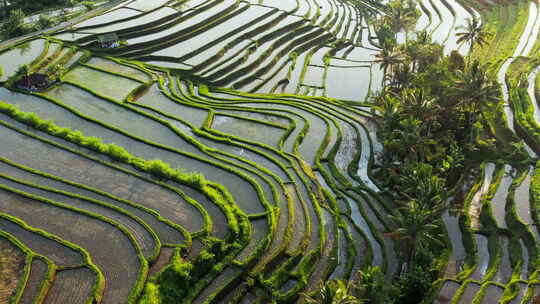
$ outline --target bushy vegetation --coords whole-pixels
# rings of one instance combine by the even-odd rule
[[[57,8],[70,7],[76,5],[84,0],[37,0],[33,1],[21,0],[10,0],[8,5],[4,5],[4,13],[7,14],[11,11],[16,10],[20,10],[27,14],[33,13],[53,8]],[[86,2],[93,2],[91,1],[83,1]]]
[[[306,303],[315,304],[357,304],[361,303],[380,304],[393,303],[399,295],[399,290],[391,284],[388,283],[383,273],[379,267],[372,267],[370,266],[363,270],[360,270],[354,278],[348,282],[342,280],[336,279],[321,283],[318,291],[311,295],[304,294]],[[406,303],[397,301],[396,303]]]
[[[8,39],[24,35],[40,30],[49,28],[57,24],[58,22],[63,21],[62,17],[51,18],[48,16],[43,14],[39,16],[39,19],[34,23],[28,23],[24,21],[27,16],[21,9],[17,9],[10,12],[6,19],[0,26],[0,38],[4,39]]]
[[[176,252],[171,263],[147,282],[143,295],[139,303],[142,304],[156,304],[179,303],[194,292],[194,287],[200,279],[214,272],[219,272],[221,268],[219,263],[233,246],[220,240],[210,238],[206,240],[206,249],[202,250],[198,256],[194,261],[190,261],[182,257],[179,250]]]
[[[463,194],[485,160],[502,160],[510,164],[529,165],[531,161],[520,142],[511,136],[499,136],[505,129],[504,116],[497,117],[502,112],[501,91],[492,71],[470,56],[463,56],[454,51],[448,56],[443,56],[443,46],[432,42],[428,31],[411,32],[421,14],[412,0],[398,0],[387,4],[387,13],[374,23],[378,39],[371,42],[381,48],[375,59],[384,75],[382,92],[371,93],[371,105],[333,100],[325,97],[309,99],[309,105],[305,107],[301,96],[257,95],[257,104],[268,97],[287,118],[298,113],[282,109],[287,101],[327,123],[327,132],[313,165],[303,161],[299,148],[319,127],[307,117],[304,129],[298,133],[290,155],[282,149],[271,149],[245,139],[213,130],[211,117],[203,128],[192,127],[192,135],[176,133],[200,150],[202,157],[196,160],[217,166],[226,162],[228,171],[250,180],[258,192],[264,212],[245,215],[222,186],[209,182],[200,174],[183,172],[158,159],[147,160],[136,157],[118,145],[105,143],[98,137],[85,136],[82,132],[60,127],[37,116],[0,102],[0,111],[29,126],[83,147],[81,154],[89,154],[86,149],[107,155],[114,161],[125,163],[153,176],[159,185],[175,191],[176,184],[160,181],[175,181],[198,189],[223,212],[229,231],[223,240],[212,238],[212,220],[202,204],[197,205],[205,220],[205,228],[185,233],[188,245],[194,238],[204,242],[204,249],[194,258],[187,258],[183,245],[176,249],[170,263],[146,282],[140,304],[191,303],[225,268],[237,271],[238,277],[227,276],[205,301],[209,303],[236,287],[242,287],[234,300],[240,302],[245,293],[256,294],[260,302],[293,303],[302,291],[313,288],[315,274],[323,277],[320,290],[301,295],[301,303],[338,303],[411,304],[426,301],[433,293],[449,254],[448,240],[441,216],[450,208],[461,208]],[[82,84],[72,84],[98,98],[121,105],[123,110],[137,113],[167,126],[184,119],[147,104],[137,108],[136,101],[158,80],[162,91],[173,101],[209,112],[212,118],[219,111],[236,111],[254,95],[237,93],[238,99],[228,98],[223,94],[218,105],[212,104],[213,89],[183,79],[176,89],[171,79],[173,71],[147,69],[151,81],[140,85],[123,98],[128,105],[109,99],[101,92],[88,89]],[[362,165],[365,147],[350,160],[348,173],[338,171],[336,153],[357,145],[350,135],[356,130],[356,142],[363,141],[359,130],[368,114],[368,106],[378,126],[378,136],[384,148],[374,161],[366,161],[369,177],[382,192],[373,190],[355,169]],[[298,202],[305,211],[314,206],[312,213],[288,212],[290,225],[279,239],[274,236],[277,226],[275,213],[288,216],[277,197],[286,184],[308,194]],[[458,43],[478,52],[493,37],[477,20],[471,19],[458,35]],[[513,106],[524,108],[516,112],[516,122],[526,127],[528,133],[535,136],[530,107],[523,101],[527,86],[522,82],[518,90],[510,90],[518,97]],[[151,147],[157,147],[152,138],[140,137],[99,118],[78,112],[77,117],[100,125],[108,130],[130,136]],[[10,29],[19,27],[21,32],[53,26],[55,21],[42,16],[34,29],[20,22],[23,10],[14,11]],[[268,233],[254,248],[247,240],[259,227],[250,224],[259,220],[268,220]],[[59,51],[52,56],[21,68],[17,76],[44,69],[58,58]],[[282,167],[285,177],[276,174],[243,153],[255,153]],[[343,260],[343,244],[328,236],[330,224],[345,236],[347,249]],[[210,139],[242,149],[238,154],[216,148],[202,139]],[[351,228],[363,233],[373,232],[374,241],[368,237],[362,245],[355,244]],[[299,222],[312,231],[299,241],[292,236]],[[472,233],[488,233],[471,229],[462,235],[465,247],[475,247]],[[500,258],[490,239],[490,254],[495,260],[488,272],[493,276]],[[38,94],[45,102],[50,101],[76,114],[68,103],[57,102],[47,94]],[[271,255],[259,260],[272,242],[281,242]],[[61,81],[62,64],[46,70]],[[270,107],[258,107],[253,104],[245,112],[263,109],[270,117]],[[369,266],[376,251],[382,268]],[[275,206],[265,200],[264,191],[275,195]],[[292,192],[284,194],[289,207],[296,202]],[[336,143],[328,157],[323,154],[333,138]],[[325,70],[332,66],[332,54],[324,57]],[[363,217],[368,227],[360,227],[353,215]],[[294,51],[288,56],[294,61],[301,59],[301,52]],[[340,40],[331,47],[347,47],[348,41]],[[263,189],[261,181],[271,180],[266,174],[276,181]],[[371,197],[362,202],[354,196],[369,193]],[[398,44],[397,36],[405,33],[406,43]],[[239,258],[239,251],[245,248],[250,257]],[[329,186],[316,183],[320,173]],[[291,239],[298,243],[297,252],[287,251],[293,248]],[[309,244],[318,230],[318,244]],[[361,264],[364,269],[351,276],[352,271]],[[498,229],[496,223],[490,223],[489,233]],[[323,280],[333,276],[351,280]],[[326,255],[324,246],[332,248],[330,257]],[[481,219],[490,221],[488,212],[484,212]],[[266,50],[262,57],[273,56],[271,50]],[[183,153],[180,148],[168,150],[172,153]],[[257,45],[248,50],[251,55],[256,53]],[[92,9],[92,2],[84,2],[87,9]],[[115,76],[131,78],[119,73],[109,72]],[[341,128],[342,124],[349,124],[351,129]],[[393,248],[399,257],[395,262]],[[180,195],[187,201],[192,197]],[[473,253],[465,258],[474,259]],[[359,207],[352,211],[355,202]],[[520,111],[529,116],[525,119]]]
[[[4,18],[0,24],[0,39],[8,39],[28,34],[32,32],[49,28],[54,26],[69,19],[80,13],[71,14],[67,8],[74,7],[80,5],[84,6],[87,12],[95,7],[94,1],[57,0],[25,1],[15,1],[11,0],[9,5],[4,5],[3,14]],[[47,9],[56,9],[61,10],[59,14],[51,17],[45,13],[39,14],[39,19],[35,22],[25,22],[25,17]]]
[[[0,30],[1,38],[6,39],[24,35],[33,31],[35,27],[28,25],[23,21],[26,16],[21,9],[11,11],[5,20],[1,25]]]
[[[418,10],[415,2],[411,0],[394,0],[387,4],[387,13],[382,18],[378,19],[375,23],[379,35],[386,37],[383,41],[387,38],[395,38],[395,34],[402,31],[406,33],[410,32],[414,27],[421,14],[420,10]]]
[[[401,45],[396,44],[395,34],[402,26],[395,25],[397,21],[389,20],[378,25],[378,33],[382,49],[377,57],[384,74],[385,89],[373,96],[374,107],[380,126],[379,135],[385,150],[379,157],[380,165],[374,172],[398,207],[390,217],[391,230],[386,234],[395,239],[404,263],[400,276],[393,283],[397,295],[386,303],[420,303],[432,290],[432,283],[438,278],[440,261],[444,258],[445,246],[442,242],[444,230],[441,218],[444,211],[449,208],[449,196],[465,180],[470,179],[482,160],[489,156],[502,158],[521,163],[528,159],[523,149],[498,149],[487,129],[491,128],[482,113],[499,109],[502,97],[495,75],[479,62],[464,58],[455,51],[449,56],[443,56],[442,46],[432,42],[428,33],[420,32],[415,34],[416,39]],[[472,50],[475,45],[482,47],[489,34],[475,21],[471,21],[459,36],[461,44],[468,43]],[[400,23],[407,24],[410,16]]]

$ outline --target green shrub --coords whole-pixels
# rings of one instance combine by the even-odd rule
[[[108,153],[111,158],[118,161],[122,161],[126,162],[130,160],[130,154],[122,147],[118,146],[114,144],[109,144],[108,147]]]
[[[84,1],[80,3],[80,4],[84,6],[87,11],[89,11],[95,8],[95,4],[93,2],[89,1]]]
[[[26,17],[23,11],[19,9],[10,12],[10,14],[6,20],[3,23],[0,28],[0,32],[3,38],[7,39],[19,36],[26,34],[30,32],[29,26],[25,24],[24,19]]]
[[[376,266],[377,267],[369,267],[365,270],[359,271],[359,275],[358,282],[356,286],[358,290],[359,297],[367,303],[378,304],[383,304],[390,303],[395,296],[396,291],[395,287],[386,280],[383,273],[380,268]]]
[[[158,286],[153,283],[147,283],[145,287],[145,289],[141,298],[139,302],[139,304],[159,304],[161,303],[160,299]]]
[[[406,304],[417,304],[421,302],[429,292],[431,290],[433,278],[430,272],[421,267],[415,267],[402,275],[401,275],[397,281],[396,285],[400,291],[399,295],[395,302],[395,303]]]
[[[158,280],[159,295],[161,298],[161,302],[166,303],[178,303],[177,299],[182,299],[189,290],[192,276],[191,275],[193,265],[188,261],[183,260],[178,254],[174,259],[172,264],[167,267],[160,275]]]
[[[40,14],[39,18],[37,22],[37,25],[39,29],[46,29],[51,27],[55,25],[54,21],[47,15],[45,14]]]
[[[175,175],[175,173],[173,169],[166,163],[161,160],[157,159],[146,162],[148,163],[147,164],[147,169],[150,173],[159,178],[170,178]]]

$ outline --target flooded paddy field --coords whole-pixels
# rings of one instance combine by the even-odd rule
[[[390,75],[396,71],[383,55],[388,49],[380,24],[393,10],[387,2],[332,0],[123,0],[102,13],[64,28],[0,48],[0,258],[12,261],[0,274],[0,302],[13,298],[13,303],[144,303],[153,288],[165,293],[161,276],[180,275],[184,266],[193,278],[182,293],[184,303],[304,303],[304,293],[314,296],[322,281],[358,279],[358,271],[376,266],[389,283],[407,270],[408,263],[399,238],[392,234],[402,202],[379,172],[384,169],[387,143],[382,138],[383,110],[375,98],[392,83]],[[464,64],[483,55],[500,83],[501,106],[482,118],[490,121],[469,136],[489,146],[492,134],[497,140],[512,138],[514,151],[528,150],[526,159],[486,158],[450,194],[458,200],[441,213],[439,239],[449,247],[438,266],[439,279],[433,283],[432,303],[533,303],[537,282],[539,173],[537,168],[540,86],[536,58],[540,20],[538,3],[504,3],[462,1],[414,0],[417,16],[389,39],[411,47],[425,31],[445,55],[461,56]],[[487,42],[493,53],[471,52],[471,45],[461,41],[459,33],[474,18],[497,34]],[[12,85],[27,74],[51,75],[44,89]],[[508,17],[495,28],[495,13]],[[496,40],[508,47],[494,47]],[[523,91],[515,92],[516,82]],[[404,120],[395,122],[410,127]]]

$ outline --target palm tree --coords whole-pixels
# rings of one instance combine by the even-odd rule
[[[400,121],[400,127],[393,131],[395,148],[401,157],[400,158],[413,162],[424,161],[426,156],[429,152],[429,146],[433,141],[426,135],[428,127],[420,120],[412,116],[408,116]]]
[[[342,280],[335,280],[331,280],[325,283],[323,282],[320,283],[320,288],[316,296],[314,297],[304,294],[306,303],[311,304],[356,304],[361,303],[355,296],[351,295],[352,283],[347,283]]]
[[[380,64],[380,69],[382,69],[384,74],[383,81],[384,86],[385,78],[389,77],[388,73],[393,74],[394,67],[400,64],[404,61],[404,57],[402,53],[395,45],[391,44],[385,44],[379,53],[375,55],[375,62]]]
[[[498,102],[501,98],[500,86],[494,78],[488,71],[487,67],[482,65],[477,60],[472,63],[467,65],[463,71],[460,70],[456,71],[456,76],[450,85],[450,95],[456,97],[460,102],[460,106],[465,110],[474,111],[478,110],[480,105],[487,105],[491,102]]]
[[[444,179],[437,176],[435,171],[432,166],[425,164],[418,164],[407,168],[401,179],[402,186],[400,195],[407,201],[414,200],[418,202],[421,207],[439,212],[443,211],[438,209],[445,206],[446,196],[447,192]]]
[[[414,69],[415,62],[413,60],[413,68],[409,65],[404,64],[396,66],[393,76],[391,80],[390,86],[398,89],[403,88],[408,88],[411,86],[412,82],[414,79],[415,74],[413,69]]]
[[[406,266],[410,267],[415,255],[416,249],[420,247],[428,247],[434,244],[440,244],[436,234],[439,229],[439,225],[438,220],[447,207],[445,193],[447,192],[444,179],[437,176],[435,170],[431,165],[423,163],[413,163],[406,166],[400,176],[398,193],[400,197],[398,201],[402,206],[396,210],[389,216],[394,229],[387,235],[401,242],[404,249],[405,255]]]
[[[404,89],[398,94],[398,98],[404,110],[412,116],[414,116],[425,123],[428,123],[435,119],[436,115],[439,110],[439,106],[435,97],[429,96],[424,89]],[[429,128],[428,131],[429,134]]]
[[[481,65],[477,60],[470,64],[466,65],[464,71],[456,70],[456,78],[449,85],[449,96],[456,98],[458,108],[469,117],[468,124],[471,129],[471,142],[472,140],[472,126],[477,115],[481,107],[487,107],[489,104],[501,101],[501,94],[500,87],[496,80],[488,72],[486,67]]]
[[[432,244],[440,244],[436,231],[440,228],[435,222],[442,212],[442,206],[438,206],[431,209],[423,207],[421,203],[416,200],[411,200],[404,206],[389,216],[395,228],[387,235],[401,242],[404,248],[406,265],[408,270],[411,266],[418,247],[427,247]]]
[[[390,126],[394,126],[393,122],[397,122],[399,119],[399,101],[396,97],[396,94],[384,88],[383,91],[373,99],[374,105],[372,108],[384,121],[383,125]]]
[[[472,53],[475,45],[479,45],[480,47],[484,46],[489,38],[494,35],[488,31],[484,30],[483,25],[475,18],[468,18],[466,26],[459,26],[458,29],[462,29],[465,31],[456,33],[457,37],[458,37],[457,42],[460,46],[465,43],[469,43],[470,47],[469,52],[469,57]]]

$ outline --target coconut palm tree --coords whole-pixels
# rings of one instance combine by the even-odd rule
[[[439,228],[435,221],[439,218],[443,206],[438,206],[431,209],[423,207],[419,201],[415,200],[411,200],[397,211],[389,216],[395,228],[387,235],[400,242],[404,248],[406,265],[407,269],[411,267],[417,248],[422,247],[427,247],[433,244],[439,244],[440,242],[436,233]]]
[[[400,49],[393,44],[385,44],[379,53],[375,55],[375,62],[380,64],[380,69],[383,70],[384,77],[383,78],[383,86],[386,78],[393,74],[394,67],[400,64],[404,61],[404,57]]]
[[[400,203],[401,207],[396,209],[389,217],[393,228],[387,235],[395,239],[402,245],[405,255],[406,267],[410,267],[415,256],[416,249],[420,247],[429,247],[435,244],[440,244],[437,233],[440,224],[438,221],[447,206],[445,194],[447,192],[444,179],[437,176],[435,170],[431,165],[424,163],[412,163],[405,166],[400,176],[398,193],[399,197],[397,201]]]
[[[389,5],[390,10],[386,17],[385,23],[386,22],[391,25],[391,26],[395,33],[405,30],[406,37],[410,29],[415,25],[416,21],[419,16],[419,13],[416,8],[416,4],[410,0],[400,0]]]
[[[394,73],[392,78],[390,81],[390,86],[398,89],[403,88],[409,88],[412,84],[412,82],[414,79],[415,74],[413,69],[414,69],[414,65],[415,63],[413,61],[413,67],[409,65],[405,64],[399,65],[394,69]]]
[[[494,78],[487,70],[487,68],[481,65],[477,60],[472,63],[465,66],[464,71],[456,70],[456,76],[448,86],[449,88],[448,95],[455,98],[459,109],[468,116],[468,123],[471,130],[471,142],[472,140],[472,126],[481,107],[486,107],[491,104],[499,102],[501,98],[500,86]]]
[[[488,31],[484,30],[483,25],[475,18],[468,18],[466,26],[459,26],[458,29],[462,29],[464,31],[456,33],[457,37],[458,37],[457,42],[460,46],[467,42],[470,45],[469,56],[472,54],[475,44],[481,47],[487,44],[488,39],[494,35]]]
[[[437,114],[439,110],[439,104],[437,103],[437,99],[433,97],[426,93],[425,89],[404,89],[398,94],[398,98],[405,112],[411,114],[411,116],[415,116],[419,119],[425,123],[428,123],[435,119]],[[427,135],[429,135],[429,128]]]
[[[435,212],[441,212],[445,204],[447,191],[445,185],[445,180],[437,176],[434,168],[427,164],[420,164],[407,168],[406,173],[402,176],[401,183],[401,195],[405,201],[415,200],[419,203],[421,207],[432,210]]]
[[[466,66],[464,70],[460,70],[456,71],[456,76],[449,85],[450,90],[449,91],[450,95],[458,99],[463,110],[475,111],[479,109],[479,106],[488,104],[491,102],[498,102],[501,98],[500,86],[494,78],[488,71],[486,67],[481,65],[478,61],[474,61]]]

